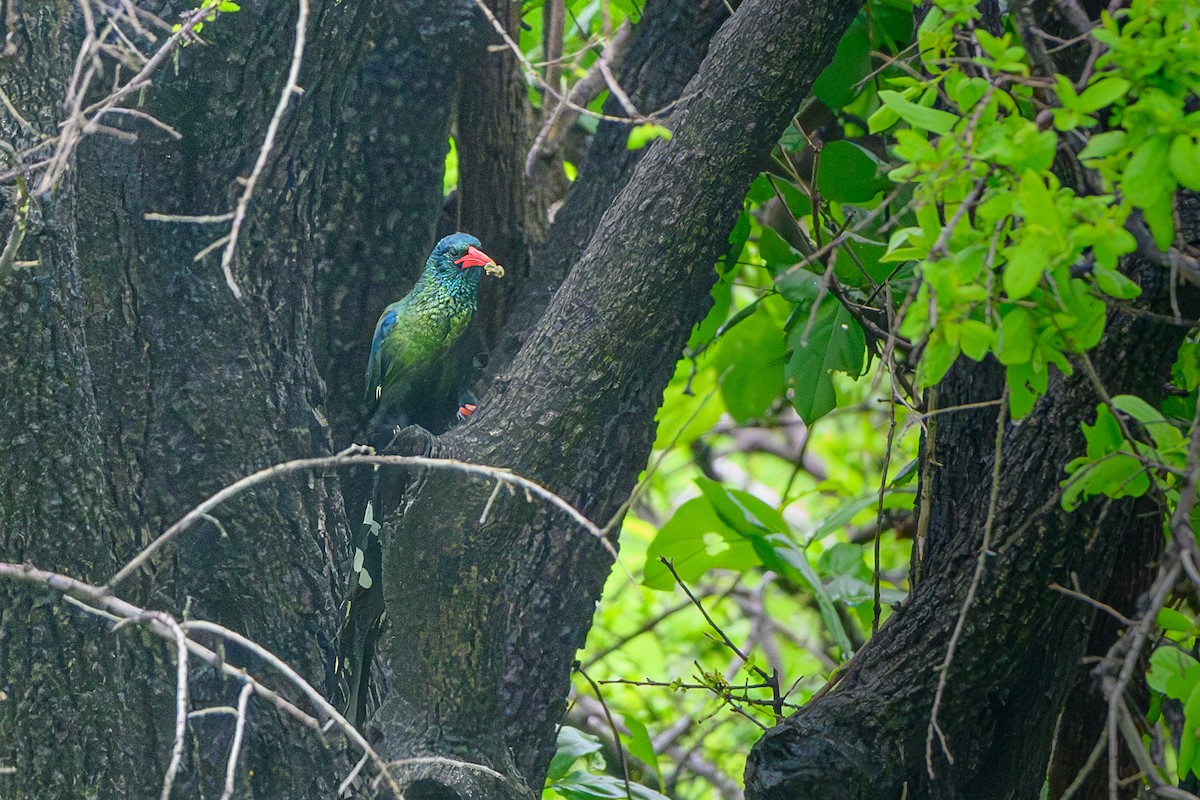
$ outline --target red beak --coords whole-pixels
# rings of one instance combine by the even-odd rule
[[[495,263],[493,259],[482,251],[473,246],[468,246],[467,254],[456,260],[454,263],[459,265],[461,269],[466,269],[472,267],[482,267]]]

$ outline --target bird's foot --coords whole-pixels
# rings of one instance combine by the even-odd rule
[[[459,405],[456,414],[458,422],[465,422],[474,414],[478,407],[478,403],[472,392],[464,391],[459,395],[458,402]]]

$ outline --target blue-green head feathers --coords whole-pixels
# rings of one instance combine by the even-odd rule
[[[481,242],[475,237],[464,233],[455,233],[441,239],[435,246],[429,256],[421,280],[436,282],[454,294],[466,291],[474,292],[484,271],[501,278],[503,270],[480,249]]]

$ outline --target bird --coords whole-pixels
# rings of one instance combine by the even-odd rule
[[[454,409],[468,415],[474,402],[456,402],[464,398],[446,362],[452,346],[462,335],[477,310],[479,281],[484,274],[502,278],[504,269],[480,249],[480,240],[466,233],[455,233],[440,240],[430,253],[421,276],[407,295],[384,309],[376,324],[366,371],[367,443],[380,450],[393,430],[415,423],[436,434],[446,427],[448,411]]]
[[[482,243],[475,237],[461,232],[444,237],[434,246],[415,285],[403,298],[385,307],[375,326],[366,370],[363,442],[378,451],[387,449],[401,429],[417,425],[431,433],[441,433],[457,419],[467,418],[475,409],[475,400],[462,390],[451,354],[477,311],[479,282],[484,275],[502,278],[505,269],[480,249]],[[370,690],[369,669],[385,615],[381,578],[383,549],[379,534],[394,495],[380,478],[385,474],[377,465],[369,475],[369,485],[348,480],[345,501],[352,526],[358,520],[351,558],[350,583],[347,589],[335,668],[344,715],[358,728],[364,723]]]

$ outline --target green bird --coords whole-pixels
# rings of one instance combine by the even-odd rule
[[[400,428],[416,424],[436,434],[444,430],[457,416],[462,420],[474,410],[473,402],[465,400],[449,354],[477,311],[479,282],[484,274],[502,278],[504,269],[480,249],[479,239],[459,232],[441,239],[430,253],[421,276],[407,295],[385,308],[376,325],[366,371],[366,443],[382,451]],[[344,493],[351,524],[358,526],[336,663],[340,698],[346,717],[358,727],[364,722],[370,689],[369,669],[384,616],[383,590],[380,582],[382,562],[381,524],[390,504],[384,500],[384,473],[377,466],[366,481],[350,480]]]
[[[385,308],[376,325],[366,372],[367,433],[369,445],[387,445],[382,439],[396,428],[416,424],[436,433],[447,425],[447,411],[459,401],[458,389],[446,367],[446,356],[472,320],[477,308],[479,282],[483,273],[502,278],[504,269],[479,248],[479,240],[465,233],[455,233],[440,240],[428,257],[424,271],[409,294]]]

